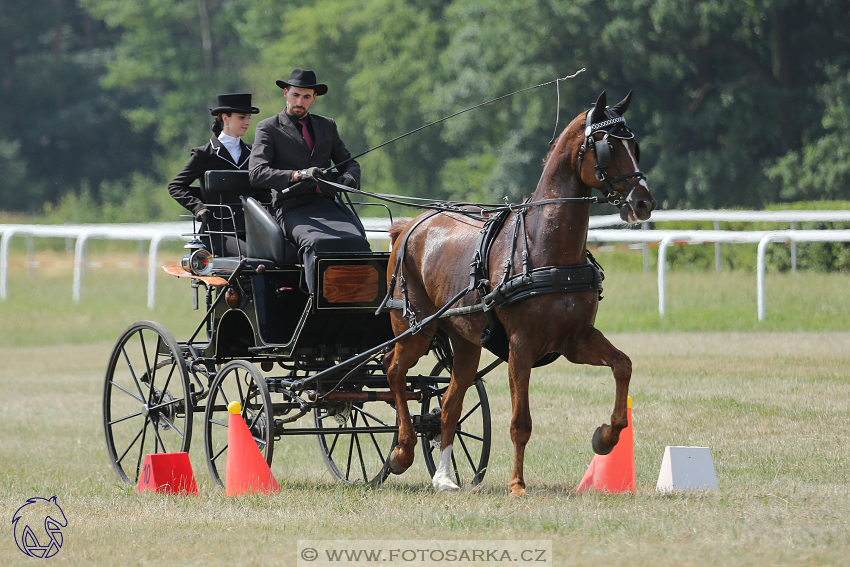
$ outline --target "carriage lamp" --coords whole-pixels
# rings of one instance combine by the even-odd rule
[[[212,256],[206,249],[197,249],[185,255],[181,262],[182,267],[187,270],[200,276],[206,276],[212,271],[213,265]]]
[[[234,288],[236,287],[229,286],[225,293],[225,301],[229,307],[234,309],[238,307],[240,300],[240,295],[238,289]]]

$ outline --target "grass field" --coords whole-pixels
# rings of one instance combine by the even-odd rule
[[[151,314],[144,306],[145,277],[134,270],[93,270],[84,283],[83,304],[71,304],[69,274],[38,272],[32,279],[19,268],[10,279],[10,300],[0,304],[0,513],[6,520],[0,535],[0,564],[32,564],[15,546],[10,518],[28,497],[56,495],[69,521],[62,550],[50,561],[62,565],[295,565],[298,539],[441,539],[552,540],[556,565],[843,565],[850,554],[850,478],[847,449],[850,438],[850,293],[847,276],[771,274],[768,278],[768,320],[758,324],[755,315],[755,283],[753,274],[671,273],[667,319],[658,319],[653,274],[609,272],[598,324],[634,362],[632,387],[638,493],[634,495],[574,494],[591,458],[590,434],[610,416],[614,393],[610,371],[559,362],[534,371],[531,391],[534,428],[525,463],[530,497],[516,500],[506,495],[513,457],[508,431],[511,404],[502,367],[490,375],[487,388],[493,411],[493,448],[487,477],[479,491],[434,495],[419,454],[411,470],[376,489],[348,488],[330,482],[314,440],[282,441],[276,446],[273,470],[283,490],[272,497],[228,498],[207,480],[198,424],[190,453],[201,493],[197,499],[138,494],[117,482],[106,457],[101,424],[102,376],[113,341],[124,327],[137,319],[155,319],[184,339],[199,318],[189,310],[189,285],[164,278],[159,282],[157,309]],[[721,490],[714,493],[662,496],[654,490],[665,445],[710,446]]]

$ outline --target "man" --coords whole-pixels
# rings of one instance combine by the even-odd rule
[[[313,277],[316,252],[371,251],[361,226],[336,199],[336,189],[319,181],[327,179],[349,187],[358,187],[360,177],[360,166],[355,160],[347,161],[351,156],[339,136],[334,119],[309,113],[310,108],[318,96],[324,95],[328,89],[327,85],[318,83],[314,71],[297,68],[291,74],[288,81],[279,80],[275,82],[284,92],[287,107],[278,114],[258,123],[249,163],[250,181],[254,187],[272,189],[272,204],[278,223],[282,226],[285,236],[296,244],[303,259],[308,289],[312,295],[315,291]],[[341,164],[337,174],[321,172],[330,168],[332,164]]]

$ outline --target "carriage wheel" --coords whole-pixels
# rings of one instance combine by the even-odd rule
[[[464,398],[464,406],[455,433],[452,458],[452,469],[453,479],[458,486],[479,484],[485,476],[489,459],[491,438],[490,410],[484,382],[479,379],[467,391]],[[431,418],[433,426],[421,434],[422,448],[426,466],[430,476],[435,474],[439,455],[441,435],[438,416],[442,403],[443,393],[434,396],[422,398],[420,415],[425,419]],[[450,376],[444,364],[438,363],[431,372],[431,376]]]
[[[273,455],[274,429],[271,398],[267,384],[261,372],[250,362],[242,360],[234,360],[224,365],[217,373],[210,389],[204,416],[204,443],[206,462],[212,481],[221,486],[225,485],[226,464],[227,459],[229,413],[227,406],[231,401],[238,401],[242,407],[242,416],[267,463],[271,465]]]
[[[145,455],[153,453],[189,452],[192,428],[192,404],[188,371],[179,346],[171,334],[156,322],[140,321],[128,327],[119,338],[110,356],[105,378],[103,398],[103,415],[106,446],[114,470],[124,482],[136,484]]]
[[[386,464],[397,441],[397,419],[396,410],[388,402],[338,402],[313,409],[316,427],[335,429],[334,433],[317,434],[320,451],[328,469],[333,477],[347,484],[363,484],[380,485],[390,474]],[[370,432],[352,433],[352,428],[371,428]]]

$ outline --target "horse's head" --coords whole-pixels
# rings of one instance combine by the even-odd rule
[[[627,126],[623,117],[631,101],[632,90],[622,101],[610,108],[606,106],[607,101],[606,92],[602,91],[593,107],[585,115],[583,135],[584,141],[578,150],[577,169],[582,182],[605,193],[611,203],[619,208],[622,219],[630,223],[647,220],[657,205],[648,188],[644,175],[638,168],[640,153],[634,134]]]

